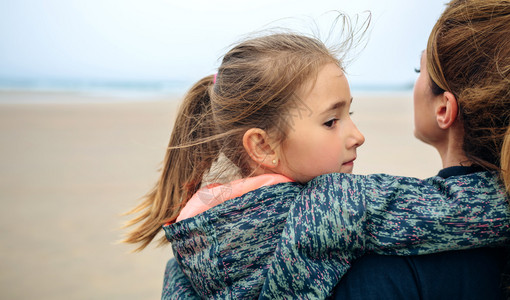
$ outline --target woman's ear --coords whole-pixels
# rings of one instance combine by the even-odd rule
[[[278,159],[277,158],[277,154],[273,147],[268,135],[265,131],[259,128],[251,128],[244,133],[243,140],[243,145],[245,150],[253,161],[259,166],[263,166],[267,168],[271,169],[277,166]]]
[[[458,105],[457,100],[454,95],[450,92],[444,92],[442,95],[438,96],[438,104],[436,108],[436,118],[438,125],[441,129],[447,129],[451,127],[454,123],[457,118],[458,114]]]

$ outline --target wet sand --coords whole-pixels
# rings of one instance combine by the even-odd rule
[[[155,182],[169,136],[179,98],[172,96],[134,101],[84,95],[56,93],[0,92],[0,200],[2,204],[0,215],[1,242],[0,247],[0,299],[159,299],[165,262],[171,255],[170,247],[159,248],[151,247],[141,253],[129,253],[133,247],[116,243],[124,232],[118,228],[128,219],[119,215],[134,206]],[[367,139],[358,152],[358,159],[355,163],[355,173],[388,173],[423,178],[434,175],[440,167],[440,161],[434,149],[416,140],[413,136],[412,102],[410,93],[378,95],[354,95],[353,118]]]

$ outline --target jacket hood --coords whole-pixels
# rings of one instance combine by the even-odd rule
[[[252,298],[257,296],[263,283],[276,246],[284,226],[290,206],[300,191],[302,186],[297,183],[289,182],[263,187],[222,203],[196,216],[163,227],[167,238],[171,242],[175,258],[185,274],[193,284],[194,289],[203,297],[212,298],[248,297]],[[253,287],[247,291],[246,287]]]

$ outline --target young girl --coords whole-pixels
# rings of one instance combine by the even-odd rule
[[[321,174],[337,172],[351,172],[356,158],[356,148],[364,142],[364,138],[351,120],[349,110],[352,99],[347,80],[335,56],[319,40],[291,34],[276,34],[246,41],[227,53],[216,75],[206,77],[195,84],[187,94],[179,111],[171,137],[160,181],[146,200],[134,210],[143,212],[141,216],[133,220],[132,224],[143,222],[139,229],[131,233],[127,242],[141,243],[140,250],[146,247],[161,229],[161,225],[188,217],[199,211],[187,212],[203,204],[219,204],[232,189],[238,197],[239,191],[248,192],[239,186],[259,186],[292,181],[304,183]],[[212,190],[198,190],[207,181],[224,183],[237,176],[243,179]],[[269,179],[268,184],[251,184],[251,180],[259,175]],[[216,190],[224,190],[219,197],[213,197]],[[197,192],[195,200],[187,201]]]
[[[394,251],[395,245],[406,246],[421,253],[499,243],[506,241],[510,232],[507,224],[510,219],[504,194],[469,188],[448,190],[450,185],[458,184],[457,180],[425,182],[415,179],[384,175],[358,176],[339,173],[351,173],[357,149],[365,140],[350,118],[349,108],[352,100],[347,80],[339,61],[321,42],[313,38],[294,34],[273,34],[241,42],[226,54],[216,75],[206,77],[194,85],[186,96],[177,118],[168,149],[161,178],[155,188],[132,213],[142,213],[130,223],[139,227],[128,235],[126,242],[138,244],[142,250],[153,240],[163,226],[168,241],[172,243],[175,260],[171,260],[167,268],[163,297],[255,298],[260,293],[278,245],[286,244],[281,235],[305,238],[306,243],[299,245],[318,257],[347,262],[354,256],[361,255],[368,245]],[[296,295],[325,296],[340,278],[329,270],[327,263],[318,266],[310,264],[314,269],[314,276],[300,279],[318,278],[316,282],[303,293],[297,289]],[[441,232],[431,234],[428,230],[397,231],[394,238],[382,229],[385,218],[406,229],[449,221]],[[385,210],[392,206],[414,218],[393,219]],[[480,175],[475,178],[495,189],[497,183],[492,176]],[[344,245],[345,253],[329,252],[330,244]],[[366,224],[371,224],[372,241],[362,238]],[[337,268],[340,275],[348,268],[348,264]],[[295,261],[306,269],[309,262]],[[292,231],[291,224],[304,230]],[[468,231],[459,227],[460,223],[469,227]],[[264,291],[273,292],[271,283]],[[489,218],[480,219],[480,211]],[[301,212],[311,213],[300,219]],[[455,203],[444,202],[453,198]]]

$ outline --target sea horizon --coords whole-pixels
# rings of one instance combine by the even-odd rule
[[[73,79],[0,79],[0,92],[18,92],[41,93],[69,93],[83,95],[90,97],[100,97],[104,101],[135,100],[144,100],[164,97],[169,95],[174,96],[183,96],[194,83],[192,80],[103,80],[93,79],[89,80]],[[413,87],[413,83],[382,84],[380,83],[352,83],[350,86],[353,94],[368,94],[409,93]],[[17,102],[2,97],[0,103],[8,102],[13,103]],[[45,102],[43,98],[33,102]]]

